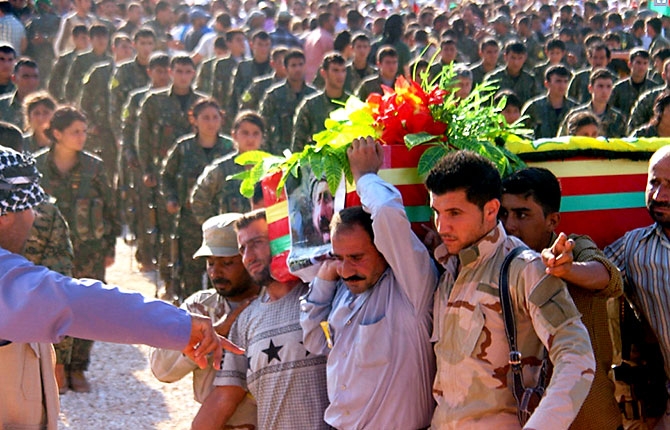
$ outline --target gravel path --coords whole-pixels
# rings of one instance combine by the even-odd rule
[[[94,429],[188,429],[200,405],[193,399],[192,388],[192,377],[188,376],[173,384],[164,384],[155,379],[150,369],[148,360],[150,348],[143,345],[124,345],[96,342],[93,347],[91,363],[87,375],[93,392],[85,394],[69,392],[61,396],[61,408],[59,429],[85,430]],[[131,264],[131,249],[119,240],[117,244],[116,262],[107,272],[107,279],[110,284],[114,284],[143,293],[153,298],[155,288],[152,277],[138,273],[136,264]]]

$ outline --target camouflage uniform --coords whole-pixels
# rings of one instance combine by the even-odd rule
[[[23,135],[23,151],[30,154],[34,154],[45,147],[39,147],[32,132],[28,133]]]
[[[12,93],[0,96],[0,120],[16,125],[19,129],[24,130],[24,117],[22,100],[18,99],[16,91]]]
[[[541,63],[532,68],[532,73],[535,79],[538,93],[542,93],[546,91],[546,88],[544,84],[545,80],[545,74],[546,70],[551,66],[548,60]],[[564,66],[570,70],[571,70],[571,67],[565,63],[561,62],[560,65]]]
[[[591,103],[581,105],[570,110],[564,118],[559,130],[558,136],[568,136],[568,122],[572,116],[581,112],[591,112],[597,117],[600,123],[599,130],[599,136],[603,136],[609,138],[614,138],[626,136],[625,120],[623,114],[616,109],[611,107],[608,105],[605,111],[602,115],[597,115],[593,112],[592,103]]]
[[[261,149],[276,155],[281,155],[284,149],[288,149],[290,145],[293,131],[293,120],[298,104],[306,97],[316,92],[316,89],[309,85],[304,84],[301,90],[297,93],[292,90],[287,82],[282,82],[274,85],[269,88],[261,102],[260,107],[260,114],[265,119],[268,129],[267,136],[264,145]]]
[[[202,171],[203,172],[197,180],[190,197],[191,209],[194,216],[200,225],[208,219],[215,215],[232,212],[244,213],[249,211],[251,207],[248,199],[240,194],[240,180],[225,180],[228,176],[238,173],[244,169],[233,161],[238,154],[236,151],[214,161]]]
[[[148,65],[142,65],[135,59],[124,62],[118,65],[109,84],[110,88],[110,100],[111,122],[112,128],[115,132],[117,138],[120,138],[122,123],[122,113],[123,107],[126,102],[131,91],[148,85],[150,82],[147,70]]]
[[[73,250],[68,226],[63,216],[53,201],[45,201],[34,208],[35,216],[31,231],[22,255],[35,264],[44,266],[66,276],[72,276],[73,258]],[[69,364],[72,352],[73,338],[67,336],[59,343],[54,345],[57,364]]]
[[[490,83],[497,81],[494,85],[498,85],[500,89],[508,89],[513,91],[520,98],[522,105],[537,95],[537,91],[534,79],[527,71],[523,70],[520,71],[520,75],[516,77],[511,77],[507,71],[506,66],[502,66],[489,73],[484,79],[485,82]]]
[[[579,103],[588,103],[591,98],[588,88],[590,77],[590,75],[593,70],[592,68],[587,68],[576,72],[570,82],[568,90],[568,96]]]
[[[628,118],[630,117],[631,109],[640,96],[640,95],[657,86],[655,82],[645,78],[641,86],[637,88],[633,86],[631,78],[627,78],[614,85],[612,93],[609,100],[609,104],[623,113]]]
[[[213,57],[206,60],[201,63],[197,74],[195,86],[195,90],[207,94],[212,94],[212,88],[213,90],[212,82],[214,70],[214,67],[218,59],[217,57]]]
[[[344,90],[352,94],[365,78],[378,73],[378,70],[374,67],[368,64],[366,66],[362,71],[358,71],[354,66],[352,62],[348,62],[346,68],[346,76],[344,86]],[[315,88],[321,90],[325,87],[325,81],[319,72],[323,69],[320,67],[312,83]]]
[[[104,171],[102,160],[86,152],[79,152],[77,164],[66,174],[61,174],[54,162],[49,148],[37,153],[35,157],[38,169],[42,174],[42,186],[47,193],[56,199],[56,204],[68,223],[74,252],[74,265],[72,273],[75,278],[91,278],[105,281],[105,257],[114,257],[116,236],[121,232],[116,218],[115,205],[110,186]],[[93,342],[89,340],[75,339],[73,344],[72,355],[69,371],[83,371],[87,369],[90,359],[90,352]]]
[[[240,110],[249,109],[257,111],[259,108],[260,103],[267,90],[273,85],[285,80],[279,78],[274,74],[271,75],[258,77],[253,79],[252,83],[242,95],[239,107]]]
[[[630,137],[647,137],[645,138],[654,137],[659,137],[657,127],[651,124],[647,124],[636,129],[630,133]]]
[[[192,91],[187,96],[183,107],[180,101],[180,97],[173,93],[172,87],[152,91],[147,95],[140,107],[138,116],[137,137],[136,141],[138,157],[142,174],[151,175],[158,181],[162,164],[177,139],[192,132],[192,128],[189,116],[190,109],[193,104],[206,95]],[[156,209],[156,222],[158,229],[158,239],[151,240],[154,244],[159,243],[158,260],[162,279],[169,284],[170,275],[169,264],[169,248],[168,233],[173,229],[174,217],[167,213],[165,201],[161,198],[158,188],[148,189],[142,183],[141,187],[146,189],[140,191],[148,196],[148,204],[153,204]],[[152,219],[146,218],[144,222],[147,228],[152,224]]]
[[[384,93],[382,87],[384,83],[379,75],[374,75],[364,79],[357,88],[355,94],[357,97],[363,101],[366,101],[369,95],[373,93],[383,95]],[[393,84],[387,86],[393,88]]]
[[[0,96],[2,95],[9,94],[15,91],[16,87],[14,83],[11,80],[5,84],[0,84]]]
[[[131,91],[122,111],[122,130],[119,168],[119,175],[124,179],[118,183],[122,218],[128,226],[131,233],[135,234],[137,241],[136,260],[143,265],[150,265],[155,254],[152,238],[145,223],[149,216],[148,212],[149,197],[147,189],[142,183],[142,178],[137,151],[136,139],[137,135],[138,113],[141,103],[153,88],[148,86]]]
[[[65,91],[64,96],[66,101],[73,104],[79,100],[81,90],[84,78],[93,66],[99,63],[108,62],[112,61],[112,57],[108,54],[98,55],[91,50],[90,50],[76,56],[71,65],[67,73],[67,80],[65,86]]]
[[[65,83],[67,80],[67,74],[76,56],[81,53],[73,50],[59,56],[55,63],[54,63],[47,87],[50,94],[60,103],[65,102]]]
[[[647,124],[653,116],[653,107],[657,98],[662,94],[666,94],[670,93],[670,86],[664,85],[649,90],[641,94],[636,102],[631,109],[630,117],[627,125],[627,129],[629,133],[643,125]]]
[[[516,413],[517,405],[512,390],[508,343],[502,318],[498,287],[500,268],[505,255],[515,247],[523,245],[521,241],[505,233],[501,223],[478,242],[446,260],[445,271],[435,295],[433,339],[437,361],[437,371],[433,391],[437,404],[431,427],[457,429],[520,428]],[[568,428],[589,391],[595,370],[595,362],[587,331],[579,318],[579,313],[562,280],[545,274],[545,268],[537,253],[525,251],[514,259],[510,267],[509,288],[517,331],[517,343],[522,359],[525,386],[534,386],[545,346],[555,367],[546,395],[527,423],[527,428],[542,428],[550,423],[552,428]],[[435,251],[438,257],[445,252],[442,246]]]
[[[473,64],[470,68],[473,78],[473,89],[477,85],[483,83],[485,78],[488,73],[484,69],[482,61]]]
[[[233,76],[230,97],[227,105],[226,116],[227,122],[232,123],[238,111],[238,108],[242,100],[242,96],[247,89],[252,83],[254,78],[274,73],[269,61],[262,63],[257,63],[252,59],[243,61],[238,64]]]
[[[88,131],[86,145],[87,151],[92,152],[103,160],[107,177],[114,186],[117,169],[118,150],[110,118],[110,99],[109,82],[115,67],[112,62],[106,62],[92,67],[82,80],[81,96],[79,104],[81,110],[87,115]]]
[[[577,308],[582,315],[581,319],[588,332],[596,361],[595,375],[590,391],[577,416],[571,425],[571,429],[592,429],[599,428],[613,430],[617,429],[621,424],[621,415],[614,394],[614,386],[608,375],[613,359],[613,345],[608,326],[607,299],[618,297],[623,293],[623,282],[618,269],[593,242],[589,237],[571,234],[569,238],[575,242],[573,257],[575,262],[588,262],[595,261],[600,263],[606,268],[610,275],[610,282],[603,290],[589,290],[567,283],[569,293]],[[550,244],[555,242],[557,235],[553,234]]]
[[[570,110],[578,105],[576,101],[564,97],[561,110],[557,112],[550,103],[547,94],[543,96],[539,96],[528,101],[522,108],[521,115],[528,115],[529,118],[525,120],[526,127],[534,130],[534,139],[556,137],[563,119]]]
[[[60,17],[55,13],[48,11],[34,16],[26,26],[26,36],[28,43],[26,51],[24,55],[35,60],[37,62],[40,73],[40,87],[45,88],[56,57],[53,42],[58,32],[60,23]]]
[[[108,26],[111,24],[109,21],[103,20],[91,14],[87,14],[85,17],[81,17],[74,12],[73,12],[61,19],[60,27],[54,43],[55,43],[56,54],[61,54],[74,48],[74,43],[72,39],[72,31],[75,26],[80,24],[84,25],[88,28],[95,24],[102,24]],[[110,28],[110,34],[112,34],[116,31],[114,27]]]
[[[229,56],[216,60],[213,69],[211,85],[211,93],[213,98],[217,100],[217,101],[222,108],[226,108],[229,102],[231,91],[231,86],[233,78],[233,75],[238,63],[236,59],[231,56]],[[232,124],[232,120],[227,113],[226,116],[226,122]]]
[[[305,145],[312,143],[312,136],[317,133],[325,129],[325,121],[329,116],[332,111],[341,107],[351,95],[345,91],[339,99],[331,99],[326,95],[324,91],[319,91],[304,99],[297,108],[297,112],[294,120],[293,133],[291,145],[291,151],[294,152],[302,151]]]
[[[175,202],[181,207],[178,217],[177,232],[179,239],[180,258],[182,265],[181,276],[183,297],[189,296],[193,293],[202,289],[202,276],[205,271],[205,260],[201,258],[194,260],[193,255],[201,245],[202,239],[201,225],[194,217],[189,199],[196,181],[206,167],[216,158],[222,157],[234,150],[233,143],[228,137],[219,136],[215,145],[206,151],[199,143],[197,135],[187,135],[177,142],[168,155],[161,173],[161,193],[166,202]]]

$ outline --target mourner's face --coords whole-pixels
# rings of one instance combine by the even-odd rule
[[[651,216],[657,223],[663,227],[667,235],[670,230],[670,154],[666,153],[665,157],[655,161],[649,166],[646,194],[646,201],[647,207]]]
[[[373,287],[377,282],[387,267],[387,263],[384,258],[374,245],[369,235],[361,225],[354,225],[334,232],[332,239],[333,255],[338,262],[337,269],[338,274],[353,294],[360,294]]]
[[[243,121],[232,131],[232,137],[237,146],[240,153],[252,150],[258,150],[263,142],[263,132],[259,126],[249,121]]]
[[[532,196],[526,197],[520,194],[513,194],[505,193],[502,197],[502,202],[499,217],[503,224],[507,233],[516,236],[530,247],[538,252],[550,245],[549,242],[554,229],[556,226],[555,217],[545,216],[543,209],[535,200]]]
[[[61,131],[55,129],[53,133],[58,145],[60,145],[64,148],[75,151],[82,151],[86,142],[87,132],[87,126],[85,122],[81,121],[75,121]]]
[[[206,136],[216,136],[221,128],[222,120],[221,112],[215,106],[208,106],[201,110],[195,118],[195,124],[199,134]]]
[[[454,255],[477,242],[495,227],[500,202],[495,198],[484,205],[483,209],[468,200],[465,190],[457,190],[438,195],[430,192],[431,206],[434,212],[436,229],[447,249],[449,254]]]
[[[244,266],[251,277],[256,283],[262,286],[266,286],[272,281],[270,267],[272,258],[268,233],[268,226],[265,220],[260,219],[253,222],[246,227],[238,231],[238,245]]]
[[[300,58],[291,58],[288,60],[287,71],[287,80],[291,82],[300,82],[304,81],[304,59]]]
[[[30,127],[34,131],[42,131],[47,128],[54,112],[55,111],[44,105],[41,104],[34,107],[30,112],[28,116]]]
[[[207,257],[207,273],[213,286],[222,297],[235,297],[244,294],[253,285],[253,281],[245,268],[240,255],[229,257],[221,257],[211,256]]]

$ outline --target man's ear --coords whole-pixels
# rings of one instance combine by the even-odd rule
[[[560,212],[556,212],[549,214],[546,218],[548,229],[552,230],[550,231],[555,231],[560,223],[561,217]]]
[[[485,204],[483,210],[485,220],[490,221],[496,222],[497,218],[501,205],[500,200],[496,199],[492,199]]]

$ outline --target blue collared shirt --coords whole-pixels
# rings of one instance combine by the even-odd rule
[[[327,371],[328,394],[330,405],[325,413],[325,422],[337,428],[406,429],[427,427],[430,423],[434,407],[431,391],[435,368],[435,361],[430,338],[432,327],[432,301],[438,277],[435,267],[426,248],[412,232],[398,190],[375,175],[369,173],[358,180],[357,187],[364,209],[372,215],[376,248],[383,254],[389,266],[372,288],[358,295],[352,294],[342,281],[332,282],[317,278],[312,282],[310,292],[301,300],[301,324],[303,328],[305,347],[313,354],[328,354]],[[328,320],[334,347],[329,349],[320,322]]]

